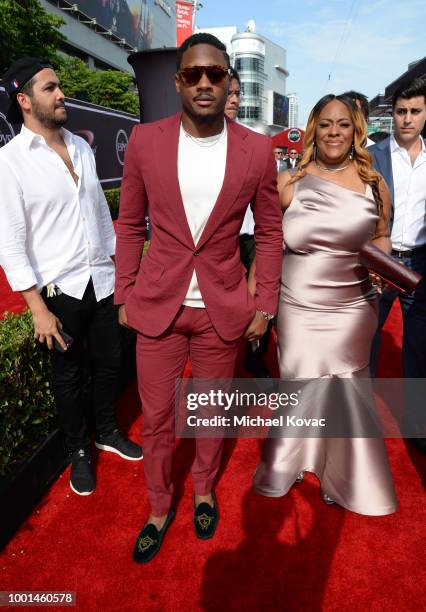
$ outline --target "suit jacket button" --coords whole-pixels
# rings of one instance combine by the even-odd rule
[[[198,256],[199,252],[198,251],[194,251],[193,255],[196,256]]]

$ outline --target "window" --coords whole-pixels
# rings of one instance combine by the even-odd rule
[[[257,72],[262,74],[264,70],[264,60],[259,58],[249,57],[240,57],[236,59],[235,66],[238,72],[251,71]]]
[[[263,93],[263,84],[254,82],[242,82],[242,87],[243,95],[248,96],[256,96],[254,97],[261,96]]]
[[[258,120],[262,118],[262,115],[261,108],[257,106],[243,106],[239,108],[238,118],[243,119],[256,119]]]

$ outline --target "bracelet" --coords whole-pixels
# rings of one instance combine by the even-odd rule
[[[257,311],[261,314],[267,322],[271,321],[275,316],[274,314],[270,313],[260,310]]]

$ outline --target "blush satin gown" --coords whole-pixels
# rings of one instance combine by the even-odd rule
[[[373,237],[378,218],[376,205],[369,185],[364,195],[312,174],[307,174],[294,184],[294,197],[283,218],[285,249],[283,260],[279,312],[277,321],[280,375],[282,379],[303,378],[308,379],[369,377],[369,361],[371,342],[377,326],[377,293],[371,286],[366,270],[358,264],[358,251],[365,242]],[[286,438],[267,438],[253,481],[255,491],[265,496],[282,496],[288,492],[300,472],[311,471],[320,479],[322,491],[343,507],[363,515],[385,515],[396,511],[397,504],[386,449],[382,439],[354,437],[342,438]],[[354,414],[359,409],[353,399],[341,408]]]

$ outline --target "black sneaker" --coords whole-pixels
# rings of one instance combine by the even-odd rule
[[[91,465],[90,453],[85,448],[79,448],[72,453],[71,460],[71,465],[70,486],[74,493],[83,496],[89,495],[95,490],[95,485]]]
[[[111,434],[105,435],[99,434],[95,442],[95,446],[99,449],[115,453],[121,457],[128,460],[137,461],[143,459],[143,454],[142,449],[139,445],[124,437],[118,429],[115,429]]]

